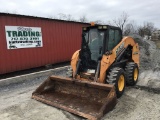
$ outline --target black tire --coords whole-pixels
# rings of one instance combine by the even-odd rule
[[[117,98],[121,97],[124,92],[125,88],[126,80],[125,73],[123,69],[118,67],[116,67],[112,69],[111,70],[107,76],[106,82],[109,84],[111,84],[115,86],[116,94],[117,94]],[[121,80],[122,77],[123,80]]]
[[[138,66],[136,63],[132,62],[128,62],[126,65],[125,69],[126,77],[127,77],[126,82],[127,85],[131,85],[132,86],[136,84],[138,80],[139,71]]]

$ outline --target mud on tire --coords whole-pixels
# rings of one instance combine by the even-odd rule
[[[126,79],[125,74],[123,69],[118,67],[114,67],[116,68],[111,69],[108,75],[107,74],[106,82],[115,86],[116,93],[118,98],[121,97],[125,89],[125,87]]]

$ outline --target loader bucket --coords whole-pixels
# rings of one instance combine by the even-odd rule
[[[84,81],[79,80],[70,78],[64,78],[55,76],[51,76],[46,80],[33,92],[32,97],[32,98],[52,106],[54,106],[83,117],[91,120],[95,120],[99,119],[105,114],[111,110],[115,107],[117,101],[116,94],[114,88],[114,86],[106,84]]]

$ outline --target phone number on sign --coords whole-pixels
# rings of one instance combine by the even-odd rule
[[[39,40],[39,37],[35,37],[27,38],[28,37],[24,38],[12,37],[11,40]]]

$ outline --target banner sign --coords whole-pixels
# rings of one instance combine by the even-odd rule
[[[39,27],[32,27],[16,26],[5,26],[6,37],[7,43],[7,49],[11,49],[26,48],[42,47],[43,47],[42,39],[42,35],[41,28]]]

